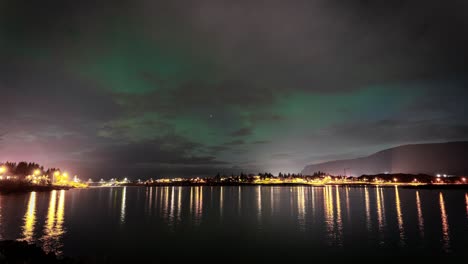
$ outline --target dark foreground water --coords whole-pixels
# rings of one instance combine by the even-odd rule
[[[69,256],[110,256],[115,259],[136,256],[144,258],[228,255],[240,260],[258,256],[265,259],[280,256],[295,258],[330,255],[335,256],[360,255],[468,255],[468,193],[462,190],[417,190],[392,187],[381,188],[367,187],[282,187],[238,186],[232,187],[120,187],[5,195],[0,195],[0,239],[18,239],[37,243],[46,250]]]

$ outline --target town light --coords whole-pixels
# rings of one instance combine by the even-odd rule
[[[397,182],[397,178],[393,178],[393,181],[396,182]]]
[[[6,172],[7,170],[5,166],[1,166],[0,169],[0,173],[2,174]]]
[[[34,175],[38,176],[39,174],[40,176],[41,171],[39,169],[35,169],[37,170],[34,170]]]
[[[60,174],[60,172],[59,171],[55,171],[54,174],[54,176],[59,176]]]
[[[438,177],[441,177],[441,175],[439,174],[435,175]]]
[[[466,182],[466,178],[463,177],[462,180],[464,182]]]

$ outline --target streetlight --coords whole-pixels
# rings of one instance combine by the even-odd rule
[[[6,173],[7,169],[5,166],[1,166],[0,169],[0,174],[2,174]]]
[[[36,169],[36,171],[35,169],[33,173],[35,173],[33,174],[37,176],[40,175],[41,171],[39,169]]]

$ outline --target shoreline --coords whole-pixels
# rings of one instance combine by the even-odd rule
[[[439,189],[448,190],[468,190],[468,184],[454,184],[450,183],[444,184],[419,184],[397,183],[386,183],[382,184],[368,183],[334,183],[318,184],[296,183],[277,183],[273,184],[257,183],[209,183],[211,184],[203,183],[172,182],[174,183],[164,183],[142,184],[133,183],[121,184],[110,186],[88,186],[89,189],[98,188],[129,187],[237,187],[242,187],[249,186],[256,187],[260,186],[271,187],[312,187],[321,188],[329,186],[336,187],[344,187],[361,188],[365,187],[380,188],[390,188],[399,187],[405,189],[416,189],[435,190]],[[52,185],[48,186],[20,185],[18,186],[0,186],[0,194],[9,194],[35,192],[49,192],[55,190],[63,190],[78,189],[70,186],[54,186]]]
[[[57,186],[49,185],[51,186],[35,185],[16,185],[14,186],[0,186],[0,194],[22,193],[29,192],[47,192],[55,190],[67,190],[72,189],[72,187],[64,186]]]

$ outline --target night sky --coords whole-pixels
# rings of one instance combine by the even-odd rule
[[[0,4],[0,161],[35,161],[50,167],[61,167],[86,178],[187,176],[192,175],[211,176],[218,172],[298,172],[307,164],[337,159],[359,157],[385,148],[408,143],[438,142],[468,139],[468,82],[466,73],[468,68],[468,1],[454,1],[338,1],[332,0],[272,1],[173,1],[88,1],[44,0],[40,1],[2,0]]]

